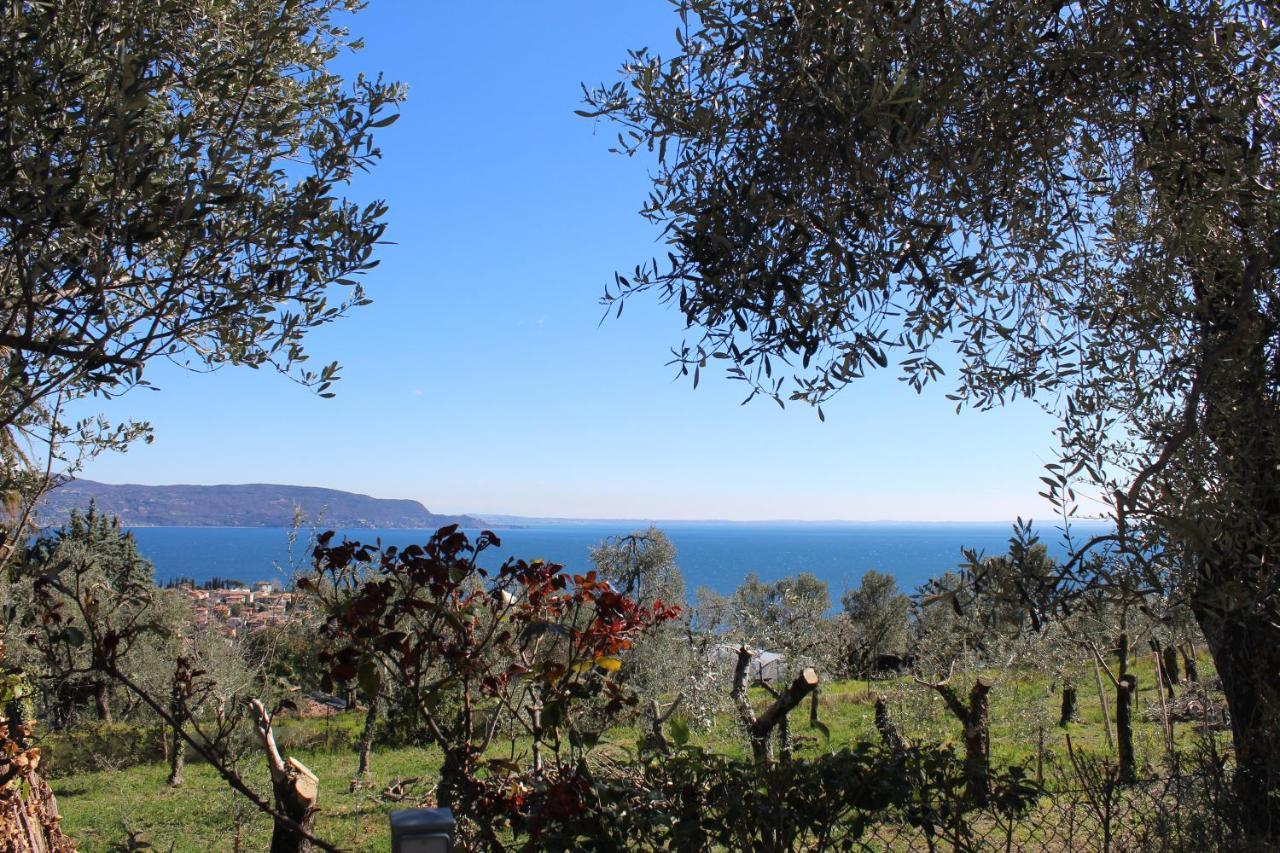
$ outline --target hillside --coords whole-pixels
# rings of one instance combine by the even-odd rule
[[[466,527],[486,526],[486,521],[470,516],[448,516],[431,513],[420,502],[404,499],[383,499],[331,489],[273,484],[155,486],[101,483],[77,478],[52,489],[38,508],[38,522],[45,527],[63,523],[73,508],[85,509],[93,499],[100,510],[120,517],[125,526],[260,527],[287,527],[293,523],[296,507],[308,518],[332,527],[383,528],[433,528],[456,522]]]

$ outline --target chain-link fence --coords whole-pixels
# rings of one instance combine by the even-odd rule
[[[847,849],[885,851],[1100,851],[1111,853],[1134,851],[1234,851],[1267,849],[1250,844],[1242,835],[1240,821],[1233,813],[1231,793],[1222,773],[1198,772],[1147,778],[1121,785],[1114,768],[1096,761],[1067,770],[1075,784],[1042,795],[1024,811],[1005,810],[997,803],[978,808],[936,811],[932,821],[892,819],[869,823],[857,839],[848,839]]]

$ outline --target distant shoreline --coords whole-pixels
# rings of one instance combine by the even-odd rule
[[[743,526],[776,527],[875,527],[1012,526],[1013,522],[1006,520],[941,521],[893,520],[741,520],[715,519],[551,519],[523,518],[522,523],[496,522],[474,525],[459,525],[464,529],[514,530],[541,527],[627,526],[636,529],[649,526],[686,525],[738,527]],[[156,524],[123,522],[122,526],[128,529],[268,530],[293,530],[293,525]],[[321,524],[298,527],[300,531],[311,529],[370,530],[435,530],[448,525],[418,527],[343,525],[329,525]],[[1106,519],[1072,519],[1072,526],[1104,526],[1111,523]],[[1032,519],[1034,526],[1058,528],[1061,524],[1056,518],[1051,524]]]

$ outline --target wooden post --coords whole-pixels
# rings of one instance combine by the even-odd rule
[[[1044,727],[1041,723],[1038,727],[1037,753],[1036,770],[1036,781],[1037,787],[1043,787],[1043,770],[1044,748]]]
[[[1136,771],[1133,744],[1132,717],[1132,703],[1137,687],[1136,675],[1126,672],[1117,679],[1116,688],[1116,723],[1119,748],[1119,781],[1124,784],[1131,784],[1136,781]]]
[[[809,723],[811,727],[816,727],[819,723],[819,706],[820,686],[815,686],[810,696]]]
[[[255,720],[255,728],[268,760],[276,810],[296,823],[306,833],[313,834],[318,794],[318,777],[294,758],[285,759],[278,750],[272,729],[271,718],[260,701],[251,700],[250,707]],[[314,847],[306,837],[277,819],[274,825],[270,853],[309,853]]]
[[[1174,751],[1173,727],[1167,703],[1163,692],[1157,689],[1157,694],[1160,700],[1162,715],[1166,751],[1171,756]],[[1170,646],[1163,649],[1155,655],[1155,664],[1160,678],[1165,684],[1169,684],[1166,672],[1163,667],[1161,658],[1164,656],[1164,652],[1174,649]],[[1170,685],[1169,689],[1170,699],[1173,695],[1173,689]]]
[[[1109,710],[1098,661],[1094,659],[1093,668],[1107,742],[1110,750],[1114,752],[1117,747],[1113,736]]]

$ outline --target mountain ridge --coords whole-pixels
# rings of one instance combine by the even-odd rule
[[[338,528],[433,528],[455,523],[465,527],[493,526],[471,515],[443,515],[430,512],[422,503],[409,499],[389,499],[321,487],[263,483],[205,485],[174,484],[170,485],[112,484],[83,479],[71,479],[49,491],[37,508],[37,523],[44,527],[64,524],[72,509],[86,510],[92,500],[100,511],[118,516],[125,527],[288,527],[294,523],[297,510],[310,521],[319,520],[323,525]]]

